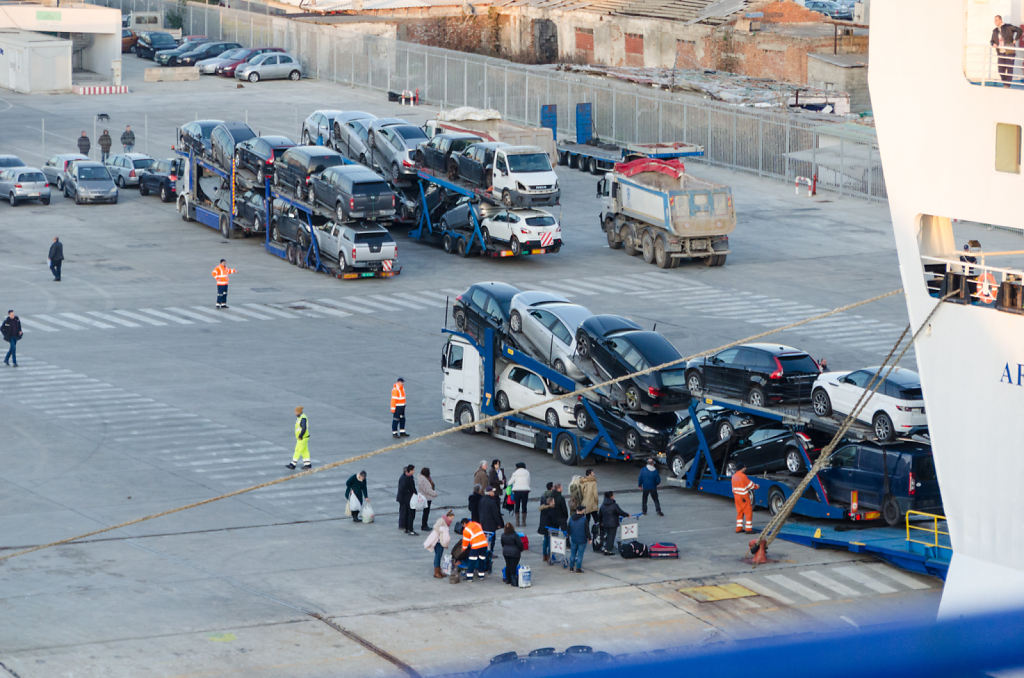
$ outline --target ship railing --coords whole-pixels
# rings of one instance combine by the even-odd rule
[[[1024,270],[988,265],[984,264],[984,256],[993,256],[1015,254],[1024,254],[1024,251],[985,253],[980,263],[967,260],[960,255],[943,257],[921,256],[925,274],[927,287],[931,296],[953,303],[985,306],[1012,313],[1024,313]]]
[[[927,547],[952,550],[951,546],[950,537],[948,530],[940,529],[940,522],[944,524],[946,520],[945,516],[912,510],[908,510],[905,517],[906,531],[906,542],[920,544]],[[912,517],[925,519],[912,521]]]
[[[975,84],[987,86],[1007,86],[1024,89],[1024,47],[1009,46],[998,49],[987,43],[970,43],[965,47],[964,66],[964,71],[968,80]],[[1009,77],[1008,82],[1004,81],[1000,74],[1000,67],[1009,67]],[[1012,55],[999,53],[1012,51]]]

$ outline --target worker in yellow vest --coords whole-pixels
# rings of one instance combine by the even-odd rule
[[[392,433],[394,438],[404,437],[408,437],[405,427],[406,423],[405,413],[406,403],[406,395],[404,385],[404,379],[399,377],[394,384],[391,392],[390,409],[393,415],[392,426]]]
[[[228,308],[227,299],[229,280],[229,276],[236,273],[235,269],[227,267],[225,259],[221,259],[217,267],[210,273],[215,279],[217,287],[217,295],[216,308]]]
[[[295,435],[296,441],[293,458],[286,466],[290,469],[295,469],[300,456],[303,460],[303,469],[310,469],[311,465],[308,440],[309,440],[309,433],[308,422],[302,406],[295,407],[296,418],[295,429]]]

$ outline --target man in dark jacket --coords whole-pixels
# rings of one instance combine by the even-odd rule
[[[638,486],[642,491],[642,511],[645,516],[648,510],[648,496],[653,498],[656,511],[659,516],[665,516],[662,512],[658,495],[658,486],[662,480],[656,467],[654,459],[649,458],[645,466],[640,472],[638,479]]]
[[[61,272],[62,262],[64,258],[62,244],[59,240],[59,237],[54,237],[53,241],[49,249],[48,256],[49,264],[51,272],[54,277],[54,281],[61,281]]]
[[[9,310],[8,315],[0,326],[0,333],[5,341],[9,342],[9,349],[4,360],[4,365],[10,365],[10,362],[13,358],[13,366],[17,368],[16,349],[16,342],[21,339],[23,334],[20,321],[13,310]]]
[[[488,533],[489,545],[484,570],[489,572],[494,548],[499,537],[499,533],[504,524],[496,497],[496,491],[494,487],[488,487],[479,504],[479,522],[484,532]]]
[[[126,127],[120,138],[125,153],[129,153],[133,151],[136,139],[134,133],[131,129],[130,125],[126,125]]]
[[[88,156],[91,147],[91,143],[84,129],[77,141],[77,145],[79,152],[83,155]]]
[[[104,129],[98,140],[98,144],[101,150],[101,162],[106,162],[109,156],[112,143],[112,139],[108,130]]]
[[[553,514],[553,519],[558,528],[564,531],[567,529],[569,513],[566,501],[562,493],[563,487],[562,483],[554,483],[550,497],[554,501]]]
[[[396,500],[399,504],[399,529],[403,529],[406,535],[419,535],[413,529],[416,511],[410,507],[410,501],[416,493],[414,474],[415,465],[410,464],[404,468],[403,474],[399,477]]]
[[[569,521],[567,530],[571,546],[569,565],[570,572],[583,573],[581,566],[587,543],[590,539],[588,524],[588,518],[582,505],[576,508],[575,514]]]
[[[998,65],[998,72],[1004,87],[1009,87],[1012,81],[1015,68],[1016,46],[1022,34],[1021,28],[1004,22],[1000,15],[996,15],[994,19],[995,27],[991,33],[990,45],[996,48]]]
[[[360,510],[352,510],[352,518],[354,522],[363,522],[359,516],[362,505],[368,497],[368,492],[366,480],[366,472],[361,470],[358,474],[354,474],[347,479],[345,494],[346,501],[348,501],[351,495],[355,495],[360,504]]]
[[[620,520],[620,518],[630,515],[622,510],[614,499],[614,494],[611,490],[604,493],[604,501],[598,512],[602,529],[604,549],[603,553],[606,555],[614,555],[613,548],[616,534]]]

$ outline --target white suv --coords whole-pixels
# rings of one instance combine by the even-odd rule
[[[494,212],[482,217],[480,225],[483,237],[507,243],[516,256],[524,250],[541,249],[553,252],[559,250],[562,244],[562,233],[558,221],[548,211],[532,209],[519,209]]]
[[[928,428],[919,376],[912,370],[896,367],[892,371],[869,399],[859,415],[858,420],[872,425],[876,436],[880,441],[890,441],[898,435],[910,435]],[[833,412],[849,414],[879,368],[871,367],[849,372],[823,372],[814,382],[811,395],[813,410],[817,416],[830,416]]]

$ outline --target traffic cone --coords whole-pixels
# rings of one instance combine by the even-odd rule
[[[752,562],[754,565],[761,564],[766,564],[768,561],[767,557],[766,546],[764,542],[755,538],[749,542],[750,553],[752,554]]]

